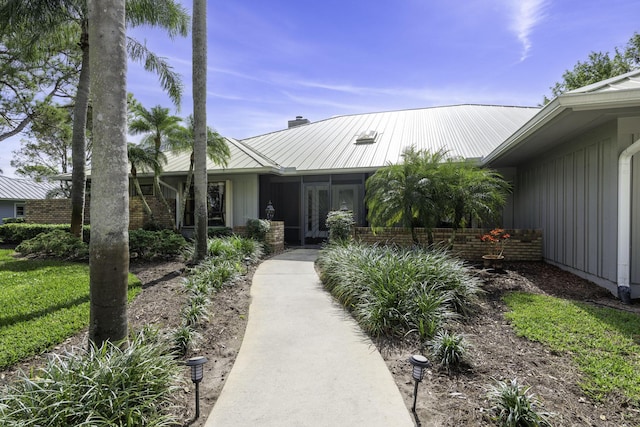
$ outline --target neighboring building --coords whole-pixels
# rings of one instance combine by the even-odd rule
[[[3,218],[20,218],[24,217],[25,211],[25,200],[31,200],[44,199],[49,191],[55,188],[54,184],[40,183],[27,179],[17,179],[5,177],[0,175],[0,224],[3,224]]]

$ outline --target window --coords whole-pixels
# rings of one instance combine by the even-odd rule
[[[23,203],[16,203],[14,206],[14,217],[19,218],[23,218],[25,214],[25,204]]]
[[[362,144],[371,144],[376,142],[376,139],[378,135],[377,131],[371,130],[367,130],[369,131],[364,131],[359,134],[356,139],[355,144],[359,145]]]

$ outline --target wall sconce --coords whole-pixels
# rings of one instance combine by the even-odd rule
[[[270,222],[273,218],[275,214],[275,209],[273,206],[271,201],[269,201],[267,206],[265,210],[266,218]]]
[[[188,359],[186,365],[191,368],[191,379],[195,386],[195,392],[196,408],[195,419],[198,419],[200,415],[199,398],[199,384],[202,380],[203,376],[203,366],[207,361],[206,357],[202,356],[199,356]]]
[[[418,388],[418,384],[423,380],[425,369],[430,366],[427,358],[421,355],[412,355],[409,360],[409,361],[413,367],[412,372],[412,377],[415,381],[414,392],[414,400],[412,410],[415,414],[416,406]]]

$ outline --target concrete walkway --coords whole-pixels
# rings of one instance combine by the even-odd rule
[[[314,264],[318,251],[311,249],[297,249],[274,257],[262,263],[255,273],[251,290],[252,301],[250,306],[248,324],[240,351],[220,396],[206,422],[205,427],[263,427],[342,426],[393,427],[414,426],[412,418],[382,357],[367,337],[362,334],[354,321],[331,298],[323,289],[314,269]]]

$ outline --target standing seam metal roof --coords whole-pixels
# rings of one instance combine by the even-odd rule
[[[452,156],[467,158],[480,158],[488,154],[538,112],[539,108],[480,105],[458,105],[452,106],[340,116],[246,139],[241,141],[277,164],[287,167],[294,167],[298,171],[313,171],[347,169],[374,169],[390,163],[398,163],[405,148],[411,146],[433,152],[444,149]],[[358,134],[370,130],[378,131],[376,143],[364,144],[354,144]]]
[[[0,200],[15,200],[15,201],[44,199],[49,191],[55,188],[55,185],[47,183],[39,183],[29,179],[18,179],[0,176]]]

